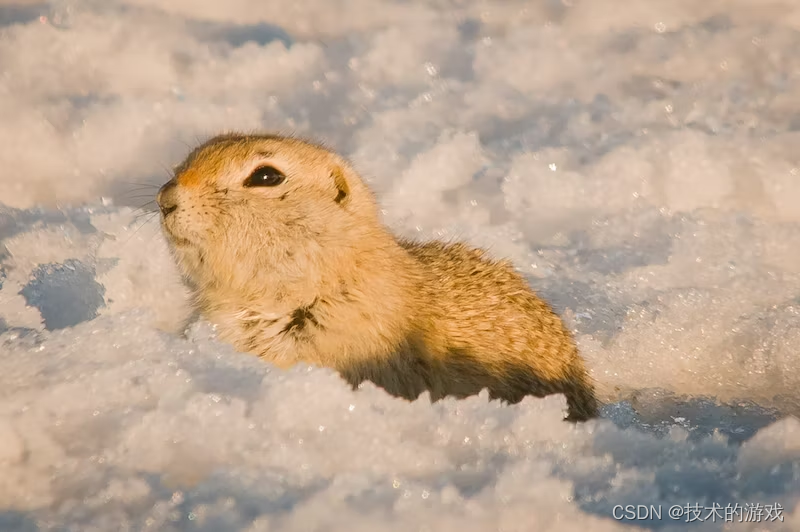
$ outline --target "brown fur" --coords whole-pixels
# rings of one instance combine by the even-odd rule
[[[346,160],[325,148],[293,138],[265,135],[221,135],[196,148],[176,170],[176,176],[159,191],[163,227],[182,269],[196,289],[200,309],[238,349],[258,355],[283,368],[301,362],[335,368],[354,387],[368,379],[393,394],[412,400],[428,389],[434,401],[446,396],[467,397],[488,388],[491,397],[514,403],[529,395],[566,394],[570,420],[584,420],[598,415],[593,386],[569,332],[548,305],[536,296],[508,261],[493,261],[480,250],[463,244],[419,243],[395,238],[380,221],[374,196]],[[254,169],[269,163],[288,177],[279,186],[245,188],[242,184]]]

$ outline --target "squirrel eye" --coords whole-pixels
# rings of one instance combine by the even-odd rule
[[[285,175],[275,168],[271,166],[262,166],[253,171],[249,177],[244,181],[243,186],[246,187],[260,187],[258,186],[271,187],[276,186],[285,181],[286,177]]]

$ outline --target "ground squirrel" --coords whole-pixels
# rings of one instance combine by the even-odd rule
[[[370,190],[345,158],[321,146],[295,138],[272,135],[226,134],[213,138],[193,150],[158,194],[162,225],[180,267],[195,290],[199,310],[219,328],[221,338],[284,369],[300,362],[333,368],[354,387],[368,379],[394,395],[413,400],[427,389],[434,401],[446,396],[467,397],[488,388],[491,397],[515,403],[530,395],[566,394],[570,421],[584,420],[597,416],[598,406],[590,379],[570,333],[546,302],[537,297],[509,262],[492,260],[481,250],[459,243],[420,243],[395,237],[380,220],[377,204]]]

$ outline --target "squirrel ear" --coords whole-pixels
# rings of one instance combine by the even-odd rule
[[[350,197],[350,189],[341,167],[336,165],[331,173],[337,193],[337,194],[334,200],[337,204],[342,204]]]

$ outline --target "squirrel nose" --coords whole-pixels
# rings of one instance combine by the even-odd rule
[[[163,216],[165,217],[177,209],[178,205],[177,200],[177,183],[174,178],[173,178],[161,187],[157,195],[156,200]]]

